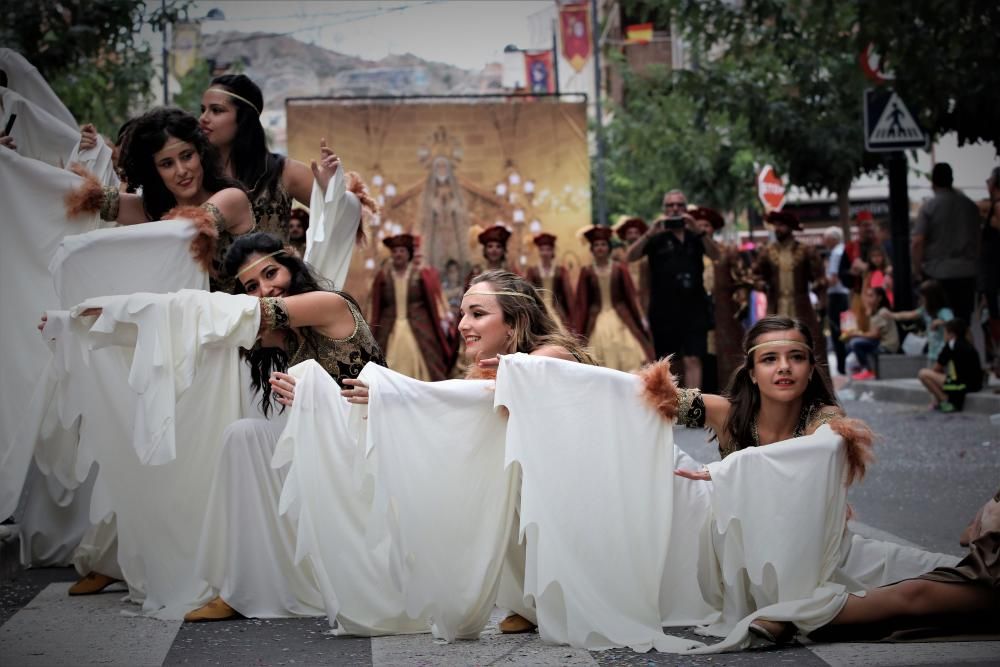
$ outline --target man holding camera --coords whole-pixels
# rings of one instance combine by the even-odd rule
[[[657,359],[675,353],[675,360],[682,360],[682,366],[673,368],[675,373],[683,375],[683,384],[688,387],[700,387],[702,383],[702,357],[706,354],[710,304],[703,284],[704,255],[714,260],[721,254],[712,237],[712,226],[708,220],[697,220],[688,214],[686,197],[680,190],[670,190],[663,197],[663,215],[628,248],[627,261],[636,261],[644,256],[648,258],[650,276],[649,319]]]

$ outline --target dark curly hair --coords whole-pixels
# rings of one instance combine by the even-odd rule
[[[335,292],[355,305],[360,312],[361,307],[351,295],[335,290],[330,282],[316,275],[312,269],[293,252],[287,250],[280,239],[268,233],[258,232],[239,236],[230,247],[224,259],[223,268],[226,275],[236,279],[234,294],[246,293],[237,273],[254,254],[265,255],[276,253],[272,258],[291,273],[291,280],[285,295],[289,296],[317,291],[328,291]],[[251,385],[255,391],[262,391],[261,407],[264,415],[268,417],[271,407],[271,391],[268,379],[272,371],[287,371],[289,356],[287,350],[295,340],[295,334],[285,330],[285,348],[262,347],[259,343],[251,349],[242,352],[251,370]],[[303,343],[318,355],[319,348],[317,334],[311,327],[303,327],[299,329]]]
[[[158,220],[178,203],[161,178],[155,164],[154,155],[172,138],[192,143],[199,155],[203,172],[203,186],[206,191],[213,193],[232,187],[245,190],[238,182],[224,176],[218,152],[205,138],[195,117],[177,108],[160,107],[150,111],[135,119],[124,132],[119,165],[130,187],[142,189],[143,207],[149,220]]]
[[[285,163],[285,156],[268,151],[266,136],[259,117],[264,102],[261,90],[250,78],[242,74],[223,74],[212,79],[210,86],[225,89],[251,102],[256,108],[235,96],[228,99],[235,106],[237,130],[229,155],[233,175],[241,181],[250,193],[252,201],[264,193],[273,198],[276,194],[276,189],[282,177]]]

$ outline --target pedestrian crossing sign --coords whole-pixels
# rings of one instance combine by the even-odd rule
[[[888,152],[908,149],[927,148],[929,142],[927,134],[898,94],[889,89],[869,89],[865,91],[864,110],[865,136],[865,149],[870,152]]]

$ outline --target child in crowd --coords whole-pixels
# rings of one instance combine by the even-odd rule
[[[893,305],[892,282],[892,268],[885,250],[881,245],[875,245],[870,249],[868,262],[869,268],[865,278],[865,287],[877,287],[885,290],[891,310]]]
[[[876,377],[871,361],[871,356],[880,352],[895,353],[899,351],[899,338],[896,324],[892,316],[887,295],[882,287],[867,287],[862,294],[862,301],[869,316],[869,329],[865,331],[848,331],[841,335],[848,339],[847,350],[854,353],[861,368],[851,376],[856,380],[868,380]]]
[[[978,353],[967,338],[968,326],[962,318],[956,318],[944,323],[945,343],[933,367],[922,369],[918,372],[918,378],[932,396],[931,408],[946,413],[960,411],[964,404],[965,394],[982,390],[983,376]]]
[[[891,317],[897,321],[906,321],[923,319],[925,325],[928,342],[927,357],[930,364],[935,363],[944,345],[944,324],[955,317],[953,312],[947,305],[947,298],[941,284],[934,280],[925,280],[920,286],[920,307],[915,310],[890,313]]]

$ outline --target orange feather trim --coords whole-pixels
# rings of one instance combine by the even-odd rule
[[[670,367],[671,357],[667,357],[645,367],[638,373],[644,384],[643,397],[647,404],[657,412],[665,419],[671,421],[676,420],[678,409],[678,395],[676,378],[671,374]]]
[[[474,365],[468,371],[466,375],[466,379],[479,380],[495,380],[497,376],[497,368],[484,368]]]
[[[163,219],[189,219],[196,232],[190,243],[190,253],[193,259],[212,277],[216,277],[216,271],[213,262],[215,258],[219,234],[214,217],[208,210],[199,206],[176,206],[166,213]]]
[[[840,417],[829,422],[829,427],[845,439],[848,468],[845,485],[849,486],[856,481],[860,481],[865,476],[867,468],[874,460],[873,447],[875,435],[866,423],[858,419],[845,417]]]
[[[349,171],[345,173],[347,189],[357,197],[362,207],[368,209],[370,213],[374,215],[380,213],[380,207],[376,201],[371,195],[368,190],[367,185],[358,173],[353,171]],[[366,244],[366,237],[362,217],[359,221],[356,236],[356,245],[363,246]]]
[[[77,163],[72,163],[68,169],[83,178],[83,183],[65,195],[64,201],[67,217],[72,218],[84,215],[91,215],[99,212],[104,201],[104,188],[96,176]]]

